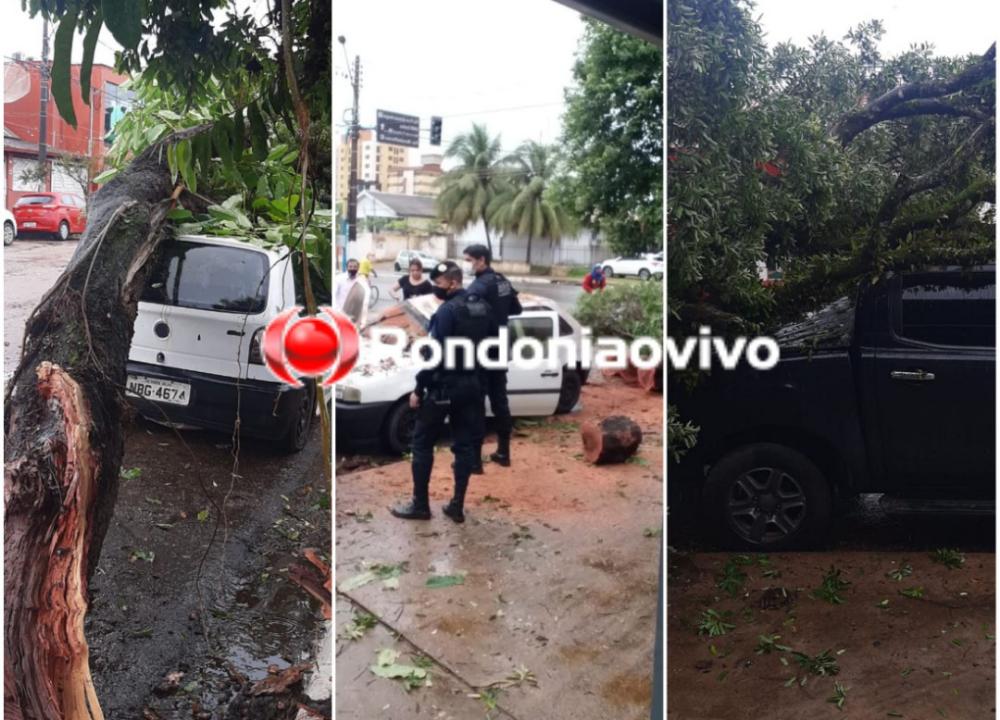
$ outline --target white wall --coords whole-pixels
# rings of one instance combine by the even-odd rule
[[[558,242],[552,243],[547,239],[532,239],[532,265],[589,265],[611,257],[610,251],[591,230],[585,228],[573,235],[564,237]],[[502,233],[491,230],[490,234],[495,259],[499,261],[516,262],[525,262],[527,257],[527,238],[510,232]],[[472,244],[486,244],[486,234],[481,221],[455,236],[450,248],[450,256],[460,256],[464,248]]]

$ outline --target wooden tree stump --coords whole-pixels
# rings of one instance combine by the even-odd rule
[[[637,370],[637,381],[639,386],[645,390],[650,391],[662,391],[663,387],[663,367],[662,364],[655,368],[641,368]]]
[[[619,375],[622,379],[622,380],[628,384],[637,384],[638,369],[629,362],[624,369],[619,370]]]
[[[642,431],[638,424],[626,416],[611,416],[598,423],[585,423],[581,429],[584,451],[584,458],[589,462],[595,464],[622,463],[635,453],[642,440]]]

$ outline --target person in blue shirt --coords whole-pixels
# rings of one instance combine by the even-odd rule
[[[509,317],[519,315],[522,311],[517,292],[506,277],[491,268],[492,255],[489,247],[474,243],[463,250],[466,269],[474,274],[475,278],[466,291],[483,298],[491,307],[497,332],[499,328],[507,326]],[[490,460],[504,467],[511,466],[510,443],[513,427],[507,392],[507,370],[490,370],[484,372],[485,383],[484,396],[489,398],[497,429],[498,445],[496,451],[490,455]],[[485,423],[481,433],[476,439],[477,474],[482,472],[482,445],[485,438]]]
[[[419,370],[415,388],[409,397],[409,406],[418,412],[411,445],[413,489],[412,499],[389,510],[394,516],[404,519],[430,519],[429,484],[433,466],[435,444],[448,421],[452,435],[454,490],[452,500],[441,509],[452,520],[459,523],[464,522],[464,501],[470,475],[475,464],[475,440],[484,424],[481,376],[482,371],[471,357],[467,364],[464,352],[457,352],[454,367],[438,366]],[[454,262],[437,264],[431,273],[434,295],[444,301],[430,319],[429,335],[443,347],[450,338],[469,338],[475,346],[481,341],[495,334],[490,307],[480,298],[462,288],[462,271]],[[449,352],[442,352],[442,360],[448,359]]]

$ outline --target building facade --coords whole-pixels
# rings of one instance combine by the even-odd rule
[[[110,147],[109,133],[132,104],[132,93],[121,87],[128,78],[117,73],[110,66],[97,64],[92,67],[90,105],[85,104],[80,94],[80,65],[71,66],[71,88],[77,124],[75,128],[62,118],[50,97],[48,104],[46,133],[47,177],[40,180],[38,171],[42,88],[41,84],[42,70],[40,61],[12,59],[5,62],[4,145],[4,191],[6,207],[12,207],[18,198],[30,192],[49,191],[65,191],[85,195],[80,181],[86,182],[87,170],[90,178],[96,176],[104,168],[104,158]],[[59,158],[72,158],[85,167],[82,174],[67,172]]]
[[[387,191],[391,193],[432,197],[436,197],[440,190],[438,183],[439,178],[444,174],[442,167],[443,156],[439,154],[421,155],[421,164],[416,166],[407,166],[399,168],[389,176]]]
[[[358,159],[358,178],[362,188],[371,188],[382,191],[387,188],[391,176],[409,164],[409,147],[378,142],[373,130],[362,130],[359,134],[357,155]],[[337,165],[337,196],[339,200],[347,202],[350,174],[350,137],[345,135],[338,146]]]

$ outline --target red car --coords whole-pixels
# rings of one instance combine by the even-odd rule
[[[50,234],[61,240],[66,240],[72,235],[84,232],[86,225],[85,202],[82,197],[69,193],[56,193],[33,193],[19,198],[12,211],[15,217],[19,234],[36,233]]]

